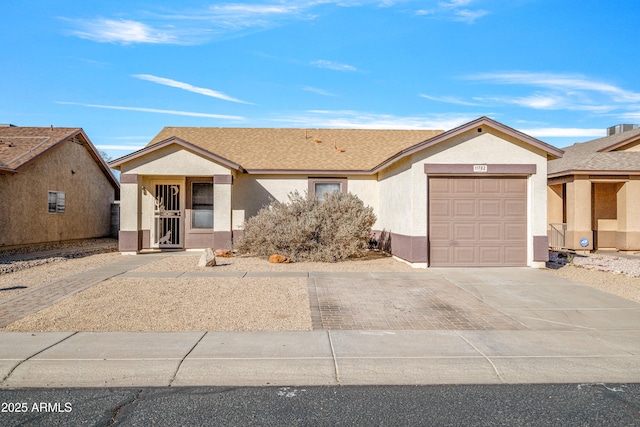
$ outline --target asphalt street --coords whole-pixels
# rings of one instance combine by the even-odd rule
[[[0,426],[176,426],[374,426],[640,426],[640,384],[563,384],[559,385],[489,385],[273,387],[188,387],[69,389],[17,389],[0,391]]]

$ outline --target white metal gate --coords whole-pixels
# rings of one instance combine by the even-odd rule
[[[160,248],[176,248],[182,246],[182,217],[180,185],[176,184],[155,184],[154,219],[154,246]]]

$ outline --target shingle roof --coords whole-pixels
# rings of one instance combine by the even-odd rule
[[[101,158],[95,148],[81,128],[34,127],[0,126],[0,173],[17,173],[21,167],[61,142],[77,137],[88,149],[90,153],[118,193],[119,189],[119,183],[105,162]]]
[[[403,158],[466,132],[482,131],[485,126],[506,134],[546,153],[548,158],[555,158],[563,155],[563,151],[493,120],[487,117],[480,118],[445,132],[438,130],[393,130],[274,128],[216,128],[166,127],[144,148],[115,160],[109,164],[117,170],[124,164],[161,148],[175,144],[233,169],[254,173],[316,173],[320,174],[339,173],[372,174]]]
[[[241,166],[247,170],[346,170],[370,170],[399,152],[442,133],[442,130],[375,130],[353,129],[311,129],[289,128],[222,128],[166,127],[146,146],[149,147],[172,138],[178,138]],[[344,151],[338,151],[333,147],[340,147]]]
[[[4,166],[7,169],[15,170],[48,149],[62,141],[70,138],[82,130],[79,128],[57,128],[35,127],[23,127],[8,126],[4,127],[0,127],[0,166]]]
[[[569,147],[564,148],[565,153],[562,158],[548,161],[548,175],[559,176],[566,172],[568,174],[572,171],[605,172],[640,172],[640,151],[606,151],[612,147],[619,147],[623,145],[640,139],[640,129],[636,129],[582,143],[577,143]]]

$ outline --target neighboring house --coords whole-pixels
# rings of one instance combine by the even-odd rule
[[[378,219],[373,230],[390,236],[391,253],[415,266],[541,266],[548,259],[546,180],[548,159],[562,156],[562,151],[486,117],[481,118],[446,132],[429,130],[264,129],[238,128],[164,128],[145,148],[113,161],[109,165],[121,171],[122,198],[121,207],[120,251],[135,253],[147,248],[180,248],[227,247],[242,231],[244,221],[272,200],[287,201],[287,194],[294,190],[318,196],[327,191],[351,192],[373,208]]]
[[[618,125],[608,129],[609,136],[567,147],[563,158],[550,161],[548,167],[548,201],[549,235],[551,248],[581,250],[614,249],[625,251],[640,251],[640,129],[635,125]]]
[[[81,128],[32,127],[21,127],[9,125],[0,125],[0,248],[30,244],[52,242],[108,236],[110,232],[111,205],[119,195],[119,185],[108,166],[100,156]]]

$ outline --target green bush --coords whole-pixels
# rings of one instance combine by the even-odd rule
[[[367,249],[371,235],[371,228],[376,219],[373,209],[367,206],[354,194],[338,192],[326,194],[323,201],[300,194],[296,191],[288,194],[289,203],[275,201],[260,210],[257,215],[246,220],[242,236],[236,244],[238,252],[261,256],[276,254],[288,257],[295,261],[313,261],[334,262],[358,255]]]

